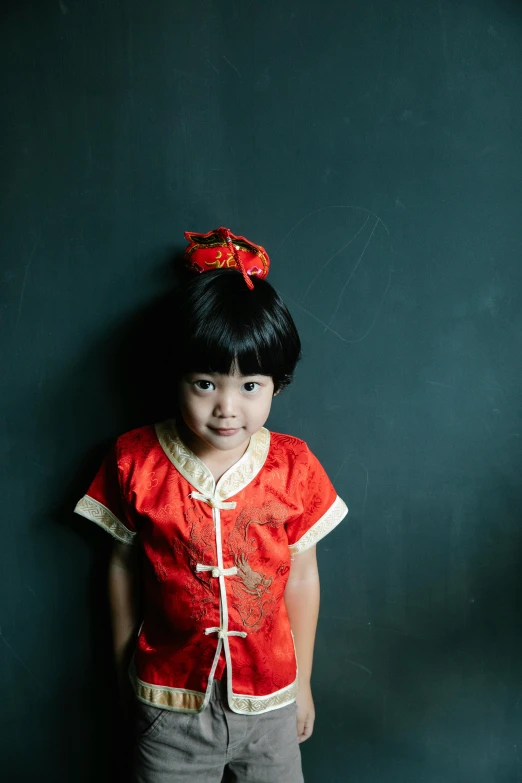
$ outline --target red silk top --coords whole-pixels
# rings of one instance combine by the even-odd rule
[[[234,712],[247,714],[259,713],[282,707],[295,700],[297,692],[297,669],[293,639],[283,598],[292,557],[314,545],[343,519],[347,511],[317,459],[302,440],[262,429],[253,435],[245,455],[216,482],[208,468],[186,447],[177,434],[173,420],[155,426],[144,426],[119,437],[107,456],[86,495],[77,504],[75,511],[100,525],[120,541],[130,544],[139,542],[143,552],[144,617],[137,641],[134,659],[136,694],[141,701],[172,710],[195,713],[207,707],[213,679],[221,677],[226,664],[229,705]]]

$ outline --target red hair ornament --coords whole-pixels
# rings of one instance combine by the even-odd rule
[[[242,274],[246,284],[251,290],[255,287],[250,277],[256,276],[263,278],[267,277],[270,264],[269,256],[264,248],[251,242],[242,236],[236,236],[227,228],[222,227],[204,234],[185,232],[185,237],[190,242],[185,252],[185,260],[187,268],[199,273],[216,269],[238,269]]]

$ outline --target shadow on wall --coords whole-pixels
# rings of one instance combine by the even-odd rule
[[[520,525],[522,489],[493,474],[472,486],[480,488],[462,519],[455,539],[449,507],[446,521],[443,512],[446,497],[454,497],[455,487],[439,487],[439,505],[404,498],[405,511],[400,536],[409,535],[402,551],[400,600],[389,601],[389,574],[382,573],[379,590],[368,595],[368,620],[358,623],[349,604],[325,608],[319,627],[315,687],[318,720],[313,741],[302,748],[310,781],[324,779],[331,783],[373,783],[380,781],[411,783],[514,783],[522,778],[522,545]],[[447,527],[447,558],[440,557],[443,550],[422,540],[425,523]],[[347,528],[342,534],[357,549],[358,533]]]
[[[170,280],[171,290],[104,334],[102,339],[81,356],[76,367],[68,368],[63,384],[59,384],[61,401],[55,399],[50,403],[47,424],[52,439],[63,425],[60,414],[71,405],[71,400],[83,401],[78,437],[80,443],[86,443],[93,432],[107,431],[111,437],[93,448],[90,454],[80,454],[80,464],[67,488],[59,487],[53,505],[61,509],[59,516],[63,524],[81,538],[83,548],[91,554],[87,600],[88,610],[89,637],[92,645],[88,687],[89,698],[82,706],[82,720],[86,727],[83,745],[87,736],[90,740],[89,769],[82,770],[78,779],[104,781],[129,780],[132,739],[129,725],[122,725],[112,663],[112,651],[106,577],[112,539],[94,525],[72,513],[76,502],[86,491],[114,437],[133,428],[172,416],[175,411],[175,391],[173,370],[176,360],[176,320],[172,305],[173,293],[182,278]],[[70,732],[70,707],[63,712],[62,738],[66,738]],[[165,263],[172,279],[172,267],[180,269],[180,259],[172,259],[172,254]],[[70,746],[63,748],[64,770],[70,768],[65,761],[74,754]],[[87,674],[77,671],[77,676],[84,679]]]

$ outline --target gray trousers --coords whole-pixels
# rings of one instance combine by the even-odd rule
[[[139,702],[137,709],[135,772],[135,783],[177,783],[183,781],[194,783],[303,783],[300,752],[297,736],[295,703],[279,709],[258,715],[240,715],[231,711],[227,703],[225,682],[214,681],[210,703],[202,713],[188,714],[165,710]]]

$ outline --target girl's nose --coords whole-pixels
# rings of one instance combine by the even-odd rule
[[[216,413],[218,417],[226,418],[235,417],[235,405],[234,396],[231,394],[222,394],[217,401],[216,406]]]

